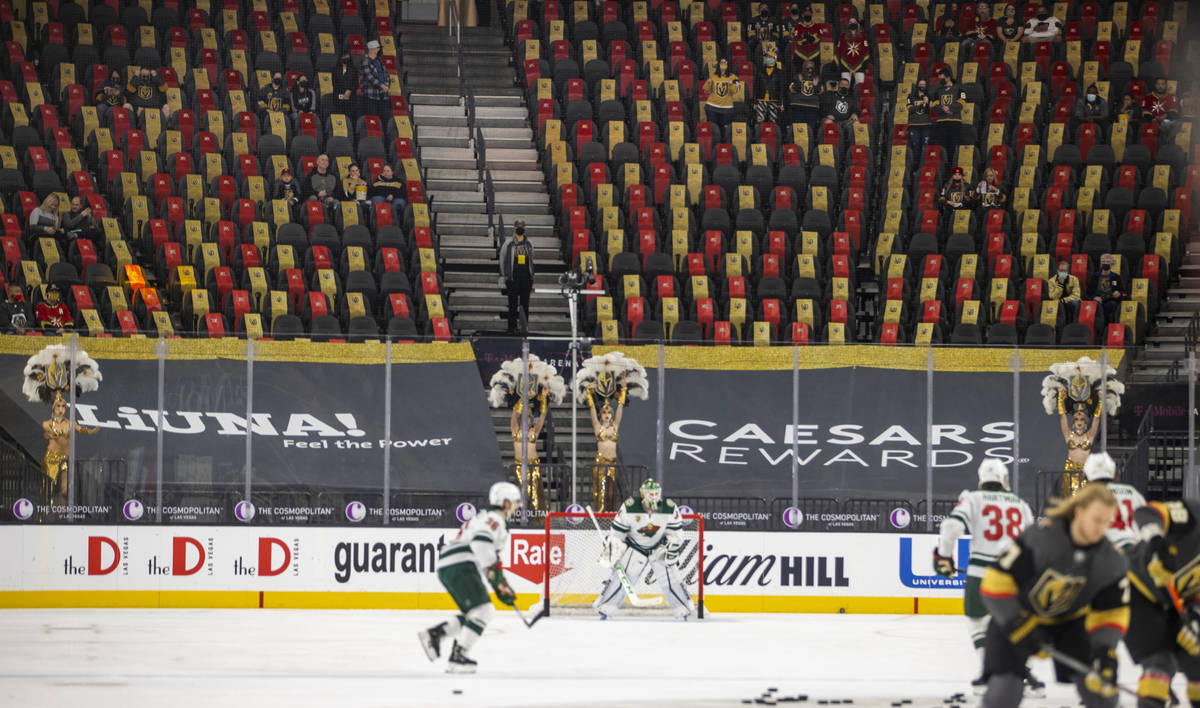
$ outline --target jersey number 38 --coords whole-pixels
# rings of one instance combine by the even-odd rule
[[[982,536],[989,541],[995,541],[1005,536],[1014,539],[1020,535],[1023,528],[1023,515],[1021,509],[1017,507],[1009,507],[1005,508],[995,505],[987,505],[982,510],[982,514],[988,525]]]

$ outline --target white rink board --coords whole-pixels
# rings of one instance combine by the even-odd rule
[[[436,548],[458,530],[406,528],[71,526],[0,526],[0,592],[75,591],[189,591],[442,593],[435,574]],[[707,597],[733,596],[919,598],[960,599],[963,579],[946,580],[932,574],[930,559],[937,537],[930,535],[811,533],[710,532],[705,535],[705,590]],[[514,531],[505,560],[510,579],[518,593],[541,593],[545,569],[543,554],[544,532]],[[551,540],[552,556],[563,541],[556,530]],[[579,529],[561,533],[595,533]],[[966,544],[958,548],[963,559]]]

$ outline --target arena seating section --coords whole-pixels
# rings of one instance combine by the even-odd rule
[[[432,232],[400,71],[388,3],[282,1],[275,3],[96,2],[86,9],[74,4],[5,0],[0,6],[6,43],[0,64],[3,113],[0,119],[0,193],[3,199],[3,278],[25,286],[37,302],[50,282],[60,287],[82,333],[221,336],[243,335],[361,340],[387,334],[403,339],[450,337],[449,319],[440,292],[436,238]],[[285,71],[289,86],[301,72],[310,75],[320,98],[332,93],[331,71],[343,47],[361,59],[368,37],[383,40],[382,60],[391,76],[392,121],[301,113],[295,123],[278,111],[261,124],[255,112],[259,88],[269,84],[272,70]],[[356,159],[369,182],[388,160],[407,181],[408,207],[401,214],[382,204],[367,208],[345,201],[334,219],[314,201],[294,209],[269,197],[282,168],[303,177],[322,151],[329,154],[339,175]],[[119,108],[103,123],[91,103],[112,69],[151,65],[162,73],[170,117],[149,110],[141,117]],[[30,239],[27,227],[29,213],[51,192],[60,192],[64,212],[70,196],[83,196],[102,225],[103,238],[74,240],[67,253],[52,239]]]
[[[815,22],[827,22],[833,41],[852,16],[863,21],[874,50],[866,80],[855,88],[863,121],[851,130],[825,124],[813,135],[805,124],[752,123],[746,110],[725,136],[699,115],[704,78],[717,57],[728,57],[744,83],[752,87],[758,57],[745,29],[754,17],[749,3],[694,2],[683,12],[675,2],[547,2],[508,2],[506,19],[527,83],[528,97],[569,263],[593,264],[609,294],[589,298],[588,323],[605,342],[662,338],[684,342],[741,343],[863,341],[1126,346],[1142,341],[1160,298],[1178,267],[1199,172],[1189,164],[1190,126],[1171,145],[1158,146],[1152,127],[1133,135],[1117,128],[1109,145],[1092,129],[1070,130],[1072,100],[1093,80],[1113,100],[1127,89],[1140,98],[1155,76],[1175,75],[1188,54],[1182,42],[1186,2],[1058,3],[1054,10],[1065,22],[1065,41],[960,57],[956,41],[934,57],[931,25],[946,7],[930,2],[928,15],[916,3],[812,2]],[[968,92],[963,143],[953,155],[933,146],[916,155],[907,145],[905,98],[912,85],[944,65]],[[1044,281],[1066,257],[1085,288],[1108,251],[1134,294],[1111,323],[1093,301],[1084,303],[1076,323],[1044,295]],[[936,196],[952,166],[962,167],[972,187],[987,167],[997,167],[1010,194],[1009,209],[958,211],[940,229]],[[1019,5],[1021,18],[1036,15],[1037,4]],[[973,2],[959,5],[964,20],[976,12]],[[780,21],[790,4],[770,3]],[[832,40],[822,58],[831,63]],[[792,57],[786,42],[779,56]]]
[[[815,16],[837,35],[850,17],[861,18],[874,49],[866,81],[855,87],[863,121],[853,129],[736,121],[726,136],[700,117],[705,68],[724,55],[749,86],[758,60],[746,42],[747,3],[643,1],[501,1],[503,30],[511,37],[568,262],[593,267],[606,295],[588,297],[586,324],[606,342],[660,338],[718,344],[852,341],[1128,345],[1140,343],[1181,260],[1194,191],[1200,184],[1189,126],[1161,147],[1152,128],[1104,135],[1070,128],[1071,101],[1092,80],[1113,100],[1127,90],[1140,95],[1153,75],[1176,76],[1187,62],[1185,2],[1058,2],[1067,41],[968,57],[953,43],[935,57],[930,24],[945,6],[904,3],[813,3]],[[49,283],[60,285],[81,332],[97,335],[240,336],[357,340],[382,336],[448,339],[452,331],[440,284],[438,245],[426,200],[402,76],[403,54],[386,0],[158,1],[71,3],[0,0],[5,50],[0,57],[0,196],[3,200],[3,279],[24,285],[36,303]],[[358,59],[376,36],[392,81],[393,120],[273,114],[260,123],[254,101],[274,70],[310,74],[321,97],[332,92],[329,71],[345,46]],[[388,160],[408,182],[409,204],[403,213],[345,202],[334,220],[312,202],[294,211],[268,198],[283,167],[305,175],[321,151],[330,155],[339,174],[355,159],[370,181]],[[946,65],[969,94],[963,143],[954,154],[908,149],[903,99],[913,82]],[[1046,299],[1041,284],[1063,257],[1084,284],[1107,251],[1134,293],[1114,323],[1086,302],[1076,323]],[[111,70],[144,65],[160,68],[173,114],[115,112],[103,123],[91,103]],[[84,197],[102,222],[103,237],[60,245],[28,234],[28,214],[51,192]],[[974,185],[988,166],[999,168],[1010,193],[1009,209],[956,213],[940,227],[935,196],[953,165]]]

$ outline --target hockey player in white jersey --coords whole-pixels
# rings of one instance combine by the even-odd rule
[[[979,489],[962,491],[954,510],[941,522],[939,543],[933,554],[934,571],[945,577],[952,577],[957,571],[953,555],[959,536],[971,534],[971,545],[964,599],[964,609],[971,638],[980,662],[981,675],[988,616],[980,594],[980,584],[987,568],[996,562],[1010,543],[1035,519],[1028,504],[1009,489],[1008,469],[998,460],[989,458],[983,461],[978,470]],[[971,683],[980,691],[987,685],[978,677]],[[1038,682],[1027,677],[1032,690],[1039,691]]]
[[[1107,539],[1120,551],[1138,542],[1138,534],[1133,520],[1136,509],[1146,505],[1146,500],[1133,486],[1116,481],[1116,464],[1108,452],[1091,453],[1084,463],[1084,474],[1089,484],[1096,483],[1105,484],[1117,500],[1118,505],[1114,520],[1106,534]]]
[[[509,534],[507,523],[522,505],[520,490],[510,482],[497,482],[489,490],[489,509],[480,511],[460,528],[456,537],[441,548],[438,561],[438,577],[460,610],[453,618],[418,633],[418,637],[430,661],[434,661],[440,656],[443,641],[448,638],[455,638],[448,660],[447,673],[474,673],[477,663],[467,655],[484,630],[493,612],[492,602],[480,576],[484,572],[499,601],[512,606],[516,600],[515,594],[503,575],[500,554],[508,544]]]
[[[681,560],[683,519],[673,501],[662,499],[660,484],[649,478],[641,486],[638,496],[626,499],[614,519],[600,558],[602,566],[613,568],[613,572],[601,589],[599,596],[593,606],[605,620],[617,613],[628,593],[619,577],[618,568],[623,570],[630,583],[634,585],[649,564],[660,589],[676,618],[686,620],[695,610],[678,566]]]

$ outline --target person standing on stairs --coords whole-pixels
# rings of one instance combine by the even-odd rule
[[[523,334],[527,332],[530,296],[532,290],[534,271],[534,251],[532,243],[525,237],[525,220],[517,219],[514,223],[513,234],[502,244],[500,252],[500,284],[506,289],[508,300],[508,313],[507,334],[518,334],[518,304],[523,312],[525,326],[519,331]]]

